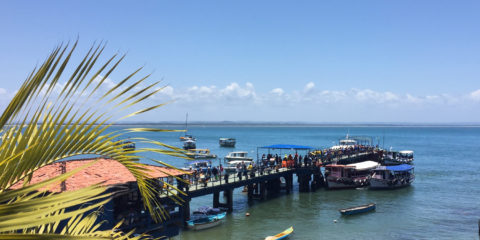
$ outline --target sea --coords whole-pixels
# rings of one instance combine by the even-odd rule
[[[246,239],[264,239],[268,236],[277,234],[290,226],[294,226],[294,233],[289,239],[458,239],[479,239],[480,201],[480,127],[460,126],[360,126],[259,125],[197,125],[188,127],[188,133],[197,138],[197,148],[207,148],[220,157],[212,162],[219,165],[227,153],[233,151],[246,151],[255,159],[267,151],[258,147],[275,144],[291,144],[311,146],[317,148],[328,148],[346,136],[371,136],[374,144],[386,149],[401,150],[413,150],[415,154],[415,172],[416,178],[412,186],[395,190],[376,191],[365,189],[335,190],[319,190],[307,193],[299,193],[298,185],[294,179],[294,191],[289,194],[283,194],[267,200],[248,203],[246,194],[239,188],[234,191],[233,213],[229,214],[221,225],[210,229],[199,231],[181,231],[175,240]],[[161,132],[130,135],[126,137],[144,137],[178,147],[183,146],[179,139],[184,133],[165,133]],[[374,212],[346,217],[341,216],[338,209],[364,204],[372,202],[377,203],[377,208]],[[145,158],[152,158],[182,168],[186,160],[148,152]],[[213,195],[192,199],[191,210],[201,206],[212,206]],[[235,148],[220,148],[218,141],[220,137],[234,137],[237,141]],[[170,129],[184,129],[181,125],[173,126],[140,126]],[[153,147],[149,144],[137,143],[137,147]],[[125,128],[137,126],[116,126],[113,128]],[[284,150],[281,154],[289,153]]]

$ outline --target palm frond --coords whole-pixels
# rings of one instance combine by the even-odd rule
[[[135,79],[142,68],[135,70],[113,87],[103,91],[105,83],[125,57],[114,55],[96,69],[95,68],[105,48],[103,43],[92,46],[77,66],[70,67],[69,63],[77,46],[77,41],[70,48],[70,44],[61,45],[54,49],[44,62],[29,75],[0,117],[0,132],[1,136],[0,151],[0,224],[0,232],[9,232],[0,238],[16,239],[19,229],[37,229],[46,235],[35,239],[56,239],[55,234],[51,231],[56,223],[66,216],[71,219],[76,219],[95,230],[97,225],[90,224],[94,216],[78,217],[86,211],[62,212],[70,206],[89,200],[100,202],[81,209],[95,210],[111,197],[98,186],[94,186],[73,192],[67,192],[56,194],[31,194],[39,185],[28,185],[35,171],[44,166],[68,157],[91,154],[116,160],[128,169],[136,179],[145,206],[157,222],[167,218],[164,210],[157,197],[158,193],[146,168],[139,161],[139,157],[124,149],[117,139],[134,132],[164,132],[173,130],[156,130],[149,128],[137,128],[115,131],[110,130],[115,121],[138,115],[159,108],[167,103],[160,103],[146,108],[139,105],[161,89],[156,87],[159,81],[142,88],[141,85],[149,75]],[[180,157],[186,157],[182,151],[168,145],[155,142],[157,146],[167,149],[138,149],[134,153],[149,151]],[[8,190],[22,180],[24,184],[21,194],[15,190]],[[69,231],[82,237],[83,232],[74,224]],[[66,74],[68,69],[73,69],[72,73]],[[44,210],[48,205],[52,210]],[[27,214],[35,218],[28,219]],[[19,211],[13,219],[15,211]],[[66,78],[66,83],[60,82]],[[31,219],[37,219],[35,224]]]

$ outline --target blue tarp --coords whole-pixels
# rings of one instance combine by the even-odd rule
[[[261,148],[276,149],[289,149],[302,150],[306,150],[313,149],[313,147],[307,146],[297,145],[279,144],[275,144],[277,145],[273,145],[261,147]]]
[[[414,168],[413,166],[406,164],[401,164],[403,165],[388,166],[384,167],[388,170],[393,171],[408,171]]]

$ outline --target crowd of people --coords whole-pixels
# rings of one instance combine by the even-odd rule
[[[358,145],[353,146],[342,149],[329,149],[313,151],[302,156],[297,153],[293,154],[286,154],[282,157],[278,154],[263,154],[258,163],[251,161],[246,161],[238,162],[234,168],[234,169],[229,168],[228,172],[221,163],[217,166],[208,166],[192,169],[192,173],[188,177],[189,182],[194,185],[200,184],[206,187],[208,182],[223,180],[227,184],[229,180],[229,177],[233,175],[240,180],[247,179],[253,177],[257,174],[263,175],[272,171],[277,171],[281,168],[315,167],[319,167],[330,162],[334,158],[344,155],[348,155],[372,150],[376,147]]]

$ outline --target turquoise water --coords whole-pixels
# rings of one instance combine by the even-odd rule
[[[223,157],[231,150],[243,150],[255,157],[258,146],[281,143],[328,147],[349,132],[350,135],[366,135],[378,137],[377,142],[386,148],[392,147],[396,150],[414,150],[416,179],[412,187],[396,190],[378,191],[360,190],[318,191],[310,193],[299,193],[295,183],[293,193],[261,202],[247,203],[247,196],[237,189],[234,194],[234,210],[221,226],[203,231],[184,231],[176,239],[188,240],[197,239],[263,239],[267,236],[280,232],[292,225],[295,229],[294,235],[289,239],[478,239],[478,221],[480,217],[480,162],[480,128],[472,127],[277,127],[225,127],[205,126],[203,127],[189,127],[189,133],[197,137],[197,148],[209,148],[214,153]],[[370,202],[377,202],[377,210],[373,213],[341,218],[338,209]],[[181,146],[178,133],[148,134],[142,136],[177,146]],[[219,148],[218,137],[236,137],[237,145],[235,149]],[[202,205],[212,205],[212,196],[206,196],[192,200],[192,209]],[[148,155],[180,167],[185,161],[168,157]],[[250,213],[250,217],[245,216],[246,211]]]

